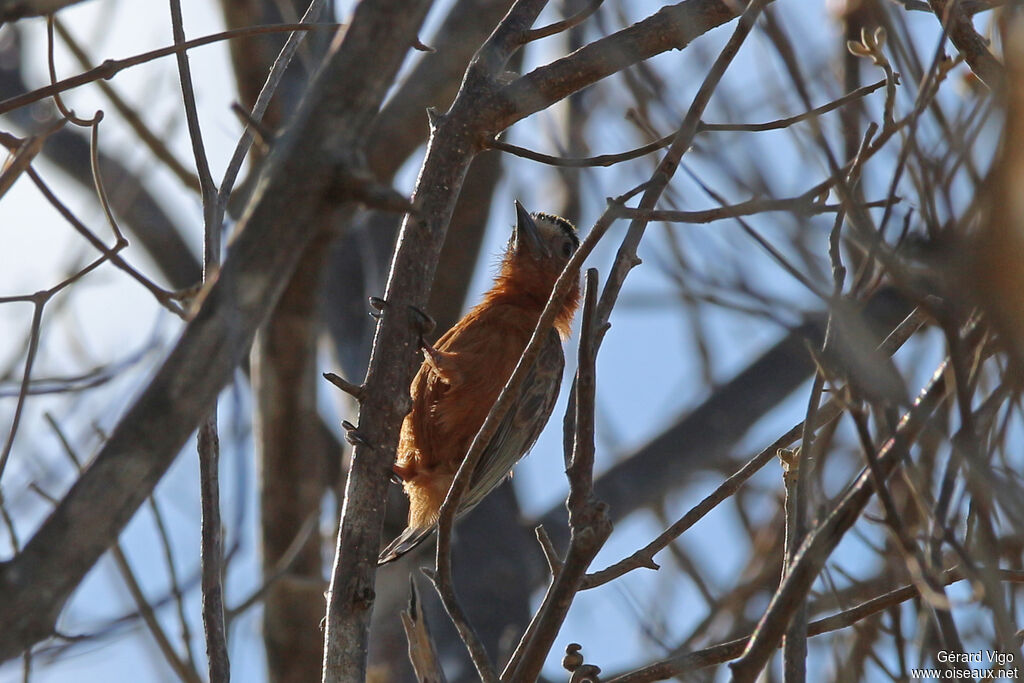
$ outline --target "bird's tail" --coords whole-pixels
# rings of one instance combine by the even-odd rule
[[[424,527],[416,528],[408,527],[381,552],[378,561],[378,565],[386,564],[398,559],[403,555],[414,549],[430,537],[436,528],[436,524]]]

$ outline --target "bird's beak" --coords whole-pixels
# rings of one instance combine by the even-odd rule
[[[513,233],[513,246],[518,254],[525,247],[534,258],[539,258],[549,255],[541,239],[538,229],[534,220],[519,201],[515,199],[515,204],[517,215],[517,223]]]

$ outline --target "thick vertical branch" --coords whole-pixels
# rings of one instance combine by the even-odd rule
[[[266,324],[259,332],[251,355],[252,381],[256,405],[254,436],[260,464],[259,484],[262,563],[265,578],[271,574],[306,520],[317,511],[326,485],[325,472],[329,446],[323,438],[317,404],[317,287],[329,237],[322,229],[303,255],[298,268]],[[320,534],[310,535],[286,573],[268,587],[263,617],[263,634],[270,680],[279,683],[314,682],[320,674],[322,656],[320,622],[323,615],[323,576]]]
[[[417,316],[413,309],[426,301],[445,234],[464,176],[474,154],[482,149],[487,110],[480,105],[492,91],[511,54],[520,47],[518,38],[532,23],[544,4],[544,0],[520,0],[476,55],[455,101],[447,114],[435,116],[426,158],[412,199],[418,214],[408,217],[402,227],[385,294],[385,307],[377,331],[365,384],[367,388],[354,438],[355,446],[347,484],[328,598],[323,681],[361,681],[365,676],[368,630],[374,599],[373,590],[385,495],[401,422],[410,407],[408,389],[414,370],[418,336]]]
[[[471,144],[462,125],[443,125],[436,130],[428,151],[428,158],[414,201],[419,215],[405,221],[385,295],[386,307],[375,337],[374,349],[365,381],[367,392],[361,407],[353,456],[344,495],[344,502],[328,597],[323,674],[323,682],[360,681],[365,677],[368,629],[374,600],[373,586],[383,518],[385,497],[401,421],[410,408],[408,388],[412,375],[416,347],[415,321],[411,307],[420,305],[425,298],[453,204],[454,194],[437,192],[436,188],[459,188],[470,159]]]
[[[335,206],[327,203],[315,221],[319,233],[307,249],[272,314],[257,336],[250,359],[255,400],[254,441],[258,457],[262,571],[266,586],[262,630],[269,680],[275,683],[296,683],[316,680],[320,676],[322,653],[319,623],[322,617],[323,573],[319,534],[306,534],[299,548],[290,548],[308,519],[316,516],[326,484],[326,462],[332,452],[317,410],[317,294]],[[260,122],[270,130],[281,130],[287,113],[296,103],[310,76],[301,64],[291,65],[299,47],[308,48],[302,56],[320,58],[326,47],[323,40],[310,41],[304,32],[295,32],[282,44],[278,36],[231,44],[232,60],[240,94],[252,121]],[[303,24],[320,20],[325,0],[291,0],[286,6],[266,0],[225,1],[221,4],[229,27],[292,19],[286,10],[302,13]],[[263,154],[251,147],[256,133],[247,125],[235,149],[218,192],[217,223],[221,221],[243,161],[248,156],[257,168]],[[295,556],[283,573],[278,565],[291,553]]]

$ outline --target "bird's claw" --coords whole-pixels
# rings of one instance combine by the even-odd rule
[[[382,316],[388,304],[384,298],[375,296],[369,297],[369,302],[374,311],[370,311],[369,315],[379,320]]]
[[[408,307],[413,314],[415,324],[421,336],[429,334],[435,329],[436,323],[433,318],[417,306],[411,305]]]
[[[457,366],[453,361],[454,355],[437,349],[420,336],[420,347],[424,355],[424,361],[432,370],[437,377],[444,383],[450,385],[457,382],[462,376]]]
[[[362,446],[368,448],[372,448],[371,444],[361,432],[349,421],[346,420],[342,422],[342,426],[345,431],[345,437],[348,442],[354,446]]]
[[[410,305],[409,309],[413,315],[413,323],[419,333],[419,347],[423,351],[425,360],[435,371],[438,375],[444,378],[449,374],[443,370],[444,355],[430,344],[426,339],[426,335],[430,334],[436,326],[436,321],[418,306]]]

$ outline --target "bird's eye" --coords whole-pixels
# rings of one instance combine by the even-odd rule
[[[573,251],[573,243],[567,239],[564,243],[563,241],[562,251],[563,255],[568,258],[572,255]]]

